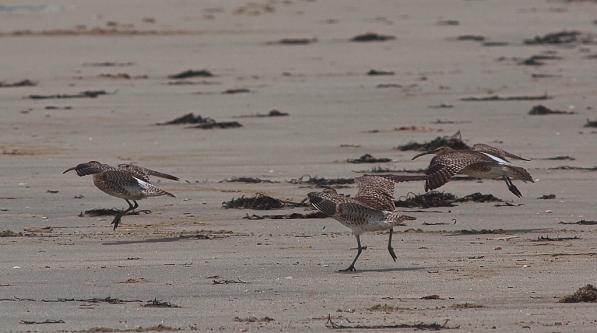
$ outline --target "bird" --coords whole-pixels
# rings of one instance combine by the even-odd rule
[[[391,175],[383,176],[397,182],[417,180],[425,180],[425,191],[433,190],[442,186],[448,182],[452,177],[458,174],[462,174],[477,178],[486,179],[503,179],[511,192],[520,198],[522,194],[516,186],[512,183],[512,179],[535,183],[534,180],[528,171],[522,167],[516,166],[510,163],[509,158],[528,161],[530,160],[506,151],[502,149],[484,144],[476,144],[470,149],[458,150],[445,146],[415,155],[412,159],[414,160],[419,157],[429,154],[435,154],[430,163],[424,176],[410,175]]]
[[[361,244],[360,235],[365,232],[385,230],[390,229],[387,249],[395,262],[397,257],[392,246],[393,227],[398,225],[407,220],[414,220],[414,217],[403,215],[395,211],[394,194],[395,183],[388,179],[376,176],[364,176],[355,178],[358,190],[356,196],[350,197],[339,194],[332,188],[327,188],[320,192],[311,192],[307,195],[312,206],[326,215],[335,219],[345,226],[351,229],[357,241],[357,254],[349,267],[340,271],[355,271],[355,263],[365,248]]]
[[[120,198],[125,200],[129,207],[117,214],[112,222],[114,231],[118,226],[122,217],[133,211],[139,206],[137,201],[145,198],[166,195],[171,197],[175,197],[174,195],[157,187],[149,182],[150,176],[159,177],[178,181],[178,177],[152,170],[132,164],[120,164],[116,167],[96,161],[89,161],[68,169],[63,172],[64,174],[70,171],[74,170],[78,176],[93,175],[93,181],[95,186],[102,191],[112,196]]]

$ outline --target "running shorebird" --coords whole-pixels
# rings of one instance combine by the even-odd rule
[[[356,196],[352,198],[338,194],[333,188],[326,189],[322,192],[312,192],[308,194],[309,201],[316,209],[338,221],[345,226],[351,229],[357,240],[358,252],[350,266],[342,271],[355,271],[355,263],[362,252],[366,247],[361,246],[360,235],[365,232],[390,229],[387,249],[395,262],[397,257],[391,244],[393,231],[393,227],[407,220],[414,220],[414,217],[403,215],[395,211],[394,196],[394,182],[385,178],[374,176],[364,176],[355,178],[358,188]]]
[[[149,183],[149,177],[153,176],[175,180],[180,179],[174,176],[131,164],[120,164],[116,167],[95,161],[90,161],[65,170],[63,174],[73,170],[80,176],[93,175],[93,181],[95,186],[102,191],[112,196],[120,198],[125,200],[129,206],[126,210],[122,210],[119,214],[117,214],[112,222],[114,231],[116,229],[122,217],[133,211],[139,206],[137,201],[148,197],[167,195],[175,198],[174,195],[159,188]]]
[[[421,156],[429,154],[435,154],[430,163],[425,176],[405,176],[395,175],[383,176],[397,182],[415,180],[425,180],[425,191],[432,190],[441,187],[457,174],[462,174],[483,179],[503,179],[507,185],[509,190],[518,197],[522,197],[521,193],[516,186],[512,183],[512,179],[522,180],[524,182],[534,182],[533,178],[524,168],[512,165],[507,158],[529,161],[529,160],[508,152],[502,149],[483,144],[476,144],[469,150],[455,150],[449,147],[442,147],[429,151],[418,154],[412,158],[413,160]]]

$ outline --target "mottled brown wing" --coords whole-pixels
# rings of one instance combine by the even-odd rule
[[[456,151],[443,155],[437,155],[432,159],[426,172],[427,176],[425,187],[425,191],[432,190],[442,186],[450,180],[453,176],[458,174],[468,167],[472,167],[478,164],[495,164],[495,162],[489,157],[481,153],[469,151]]]
[[[143,189],[138,180],[130,173],[124,171],[114,170],[110,170],[97,174],[94,180],[95,184],[103,191],[112,194],[117,194],[131,196],[142,192]]]
[[[373,176],[363,176],[355,178],[355,182],[357,183],[358,189],[355,199],[360,202],[371,208],[378,210],[395,211],[394,196],[395,182],[389,179],[383,177]]]
[[[508,152],[500,148],[484,144],[477,144],[473,145],[472,150],[479,152],[487,153],[505,160],[508,161],[507,157],[508,158],[529,161],[529,159],[524,158],[514,154]]]
[[[131,173],[136,177],[145,181],[149,181],[149,176],[152,176],[179,181],[178,177],[160,172],[133,164],[126,164],[124,163],[117,166],[121,170],[127,171]]]

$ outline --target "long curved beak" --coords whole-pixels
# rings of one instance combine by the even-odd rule
[[[411,159],[414,160],[419,157],[425,155],[434,153],[432,152],[434,151],[430,151],[426,152],[420,153],[416,155]]]
[[[70,171],[75,170],[78,168],[76,167],[72,167],[68,169],[63,172],[63,174],[64,174]]]

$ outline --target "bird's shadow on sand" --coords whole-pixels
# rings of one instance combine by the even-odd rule
[[[393,268],[389,268],[367,269],[358,269],[355,271],[336,271],[336,273],[341,274],[347,274],[345,275],[373,272],[402,272],[411,271],[424,270],[429,268],[427,267],[391,267]]]

